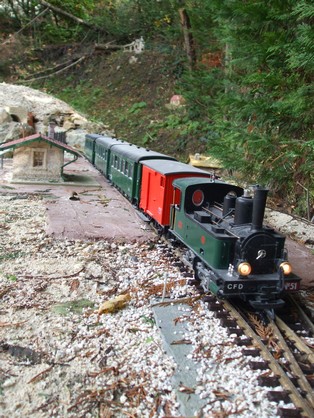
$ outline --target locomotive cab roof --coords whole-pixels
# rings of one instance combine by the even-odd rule
[[[197,209],[193,201],[193,195],[195,191],[200,190],[204,193],[204,202],[209,202],[207,204],[222,203],[226,195],[231,193],[238,197],[243,194],[243,188],[227,183],[220,181],[214,181],[210,179],[204,178],[196,178],[192,177],[190,178],[186,178],[178,179],[173,182],[173,186],[181,191],[182,195],[182,204],[184,201],[185,211],[188,212],[192,212]]]
[[[206,187],[210,187],[211,190],[220,190],[223,197],[230,192],[235,192],[237,196],[241,196],[245,190],[243,188],[235,185],[218,180],[214,180],[207,178],[191,177],[189,178],[185,178],[177,179],[173,182],[173,186],[181,190],[189,188],[195,186]]]

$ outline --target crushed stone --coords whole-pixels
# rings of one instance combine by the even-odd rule
[[[59,239],[45,234],[46,212],[42,201],[30,196],[27,201],[0,195],[0,235],[1,239],[0,294],[0,401],[1,417],[97,417],[101,416],[112,417],[139,416],[146,417],[183,416],[177,391],[184,390],[173,378],[178,367],[173,358],[165,349],[152,309],[153,298],[162,296],[165,283],[167,279],[167,296],[174,299],[195,296],[195,289],[189,286],[180,268],[171,263],[163,244],[156,239],[145,243],[112,243],[102,240],[79,240]],[[261,371],[252,371],[248,365],[249,358],[244,358],[211,312],[200,302],[198,309],[192,313],[190,307],[179,308],[178,317],[187,322],[182,334],[178,327],[177,339],[191,340],[189,360],[195,370],[196,380],[193,389],[195,396],[201,400],[204,413],[208,416],[224,412],[241,417],[277,417],[275,405],[266,399],[267,388],[258,386],[257,379]],[[124,308],[108,314],[99,315],[100,304],[124,293],[131,298]],[[202,356],[202,350],[211,350],[211,356]]]

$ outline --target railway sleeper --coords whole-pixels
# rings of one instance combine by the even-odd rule
[[[242,354],[245,356],[255,357],[259,357],[260,355],[260,350],[257,348],[246,348],[242,350]]]
[[[251,360],[250,362],[249,360],[249,366],[250,366],[252,370],[267,370],[269,368],[268,363],[269,362],[263,361],[255,361]]]
[[[208,309],[211,311],[222,311],[224,309],[222,305],[222,304],[214,302],[209,302],[208,305]]]
[[[278,402],[282,401],[287,404],[289,404],[291,401],[289,396],[289,392],[284,390],[280,390],[282,391],[268,391],[267,393],[267,397],[270,402],[275,402],[280,403]]]
[[[264,376],[262,375],[258,377],[258,384],[261,386],[273,387],[277,387],[280,386],[279,376]]]
[[[314,389],[314,376],[309,377],[308,375],[307,379],[311,387]]]
[[[206,295],[203,299],[203,301],[207,303],[211,303],[211,302],[213,303],[217,301],[217,297],[212,295]],[[198,280],[197,283],[199,283]]]
[[[302,371],[307,375],[314,375],[314,365],[312,364],[307,364],[300,362],[299,361],[299,365]]]
[[[227,328],[227,332],[229,336],[235,336],[239,337],[243,335],[244,335],[244,331],[240,328]]]
[[[277,410],[277,414],[278,414],[280,418],[301,418],[304,416],[299,408],[291,408],[279,407]]]
[[[245,346],[247,347],[252,345],[252,339],[251,337],[239,338],[241,337],[236,337],[234,341],[238,346]]]
[[[215,311],[213,316],[218,319],[220,319],[229,317],[229,313],[225,311]]]
[[[232,328],[236,328],[237,326],[237,322],[236,320],[229,317],[230,318],[226,317],[228,318],[220,318],[220,324],[223,326]]]

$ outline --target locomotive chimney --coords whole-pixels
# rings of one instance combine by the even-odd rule
[[[263,189],[258,186],[254,191],[253,209],[252,220],[252,229],[254,230],[258,230],[262,228],[263,226],[264,212],[265,212],[268,189]]]

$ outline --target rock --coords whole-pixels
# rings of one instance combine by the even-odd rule
[[[131,64],[134,64],[138,62],[138,58],[134,56],[131,56],[129,60],[130,65]]]
[[[75,124],[72,122],[68,120],[66,120],[63,125],[63,129],[66,131],[70,131],[68,130],[73,129],[75,128]]]
[[[87,122],[86,118],[77,112],[66,103],[54,97],[37,90],[24,86],[13,85],[4,83],[0,83],[0,108],[4,108],[7,113],[14,115],[13,119],[17,122],[27,123],[29,111],[31,112],[36,121],[35,125],[36,131],[45,134],[48,130],[49,122],[55,121],[58,126],[62,126],[65,120],[68,119],[83,121],[81,123]],[[0,118],[0,124],[2,123]]]
[[[6,106],[5,109],[11,116],[12,119],[16,122],[27,123],[28,118],[28,114],[29,112],[25,107],[21,106],[17,105],[19,106]]]
[[[84,130],[79,129],[79,130],[68,131],[66,139],[68,145],[74,148],[83,150],[85,145],[85,139],[86,131]]]
[[[103,124],[100,124],[88,121],[85,117],[77,112],[66,103],[54,97],[28,87],[0,83],[0,143],[6,142],[36,133],[41,133],[45,135],[49,135],[53,132],[67,132],[67,143],[75,148],[82,150],[84,149],[86,133],[99,133],[107,127]],[[115,136],[111,131],[110,136]]]
[[[180,95],[176,94],[178,95],[173,95],[170,100],[170,105],[174,107],[179,107],[185,105],[185,98],[181,95]]]
[[[12,119],[10,115],[4,108],[0,108],[0,124],[8,123],[12,121]]]
[[[34,132],[34,128],[26,124],[22,123],[14,122],[9,122],[11,123],[1,124],[0,127],[0,143],[7,142],[26,136],[32,135]]]

